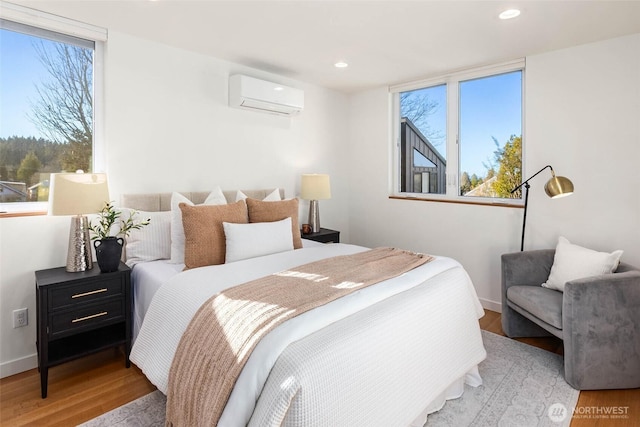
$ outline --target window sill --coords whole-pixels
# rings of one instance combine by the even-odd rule
[[[0,218],[31,216],[38,216],[47,215],[48,211],[48,202],[14,202],[10,203],[0,203]]]
[[[31,212],[0,212],[0,218],[25,217],[30,216],[43,216],[47,215],[47,211],[33,211]]]
[[[426,197],[394,195],[390,195],[388,199],[430,202],[447,203],[458,204],[473,205],[497,207],[515,208],[520,209],[524,208],[524,204],[508,203],[500,201],[492,202],[494,201],[478,200],[479,201],[444,198]]]

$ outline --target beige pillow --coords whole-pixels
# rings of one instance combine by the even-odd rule
[[[178,207],[180,203],[185,203],[188,205],[195,205],[186,197],[179,193],[173,192],[171,196],[171,244],[171,252],[170,261],[177,264],[184,263],[184,254],[185,240],[181,215],[181,211]],[[216,187],[207,197],[203,203],[205,205],[223,205],[227,203],[226,199],[220,187]]]
[[[293,245],[294,249],[302,248],[302,244],[298,216],[298,198],[279,201],[260,201],[255,199],[247,198],[246,200],[250,223],[279,221],[287,218],[291,218]]]
[[[185,237],[185,269],[200,267],[210,265],[224,264],[226,249],[225,237],[223,222],[234,223],[248,223],[247,205],[243,200],[235,203],[224,205],[208,205],[190,206],[185,203],[180,203],[179,206],[182,213],[182,218]]]

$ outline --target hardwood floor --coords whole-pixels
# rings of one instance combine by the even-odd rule
[[[136,366],[125,369],[123,354],[112,349],[52,368],[49,372],[49,390],[47,399],[40,399],[40,381],[37,369],[32,370],[9,377],[0,380],[0,426],[74,426],[147,394],[155,389]],[[585,416],[579,419],[574,417],[571,427],[615,427],[640,426],[640,389],[627,390],[586,391],[579,394],[578,407]],[[480,321],[480,328],[503,336],[499,313],[486,310],[486,314]],[[562,342],[554,338],[519,339],[518,340],[562,355]],[[585,411],[602,411],[608,408],[615,408],[619,411],[625,411],[628,418],[624,419],[586,418]]]
[[[40,378],[37,368],[0,380],[0,426],[75,426],[147,394],[156,389],[134,364],[127,370],[124,365],[124,356],[122,352],[111,349],[90,356],[54,367],[49,369],[48,396],[45,400],[40,397]]]

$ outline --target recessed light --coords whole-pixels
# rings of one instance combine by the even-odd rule
[[[284,88],[280,86],[277,86],[272,89],[275,91],[280,91],[284,90]]]
[[[499,18],[505,20],[514,18],[520,15],[520,10],[516,9],[509,9],[504,11],[499,14]]]
[[[348,67],[348,65],[347,63],[343,61],[338,61],[340,62],[337,62],[333,65],[337,68],[344,68]]]

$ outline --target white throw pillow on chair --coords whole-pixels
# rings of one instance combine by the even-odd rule
[[[616,270],[623,251],[617,250],[611,253],[601,252],[596,251],[572,244],[565,238],[560,236],[557,245],[553,263],[548,280],[541,286],[563,292],[564,288],[566,282],[577,279],[611,273]]]

